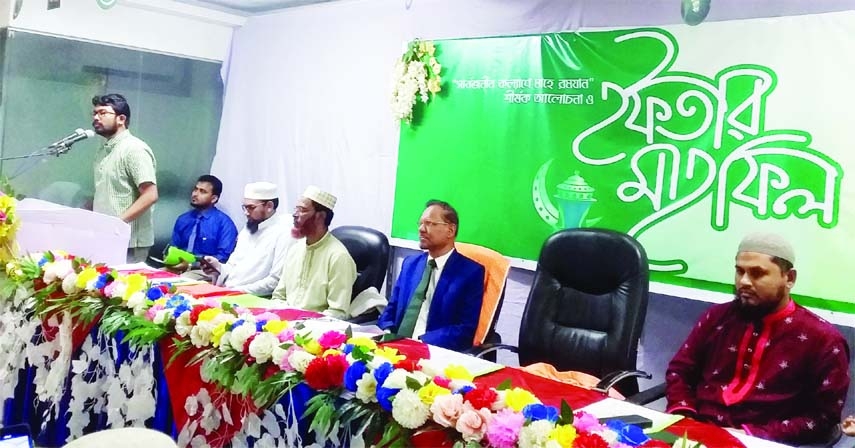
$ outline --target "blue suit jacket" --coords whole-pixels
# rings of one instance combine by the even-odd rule
[[[485,271],[483,266],[455,251],[449,257],[436,286],[429,309],[425,333],[420,338],[423,342],[457,351],[464,350],[472,346],[474,335],[478,324],[483,297]],[[424,253],[407,257],[404,261],[387,307],[379,318],[377,325],[381,328],[396,331],[403,318],[410,300],[423,274],[429,254]]]

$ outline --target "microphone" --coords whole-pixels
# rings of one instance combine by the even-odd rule
[[[52,144],[47,147],[52,148],[67,148],[79,141],[95,136],[95,132],[90,129],[86,129],[78,128],[71,134]]]

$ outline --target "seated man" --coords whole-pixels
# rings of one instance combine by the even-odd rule
[[[190,204],[193,209],[179,216],[175,223],[172,236],[171,245],[196,255],[197,259],[207,256],[212,256],[224,264],[234,250],[237,236],[237,229],[230,217],[221,211],[215,206],[222,192],[222,182],[216,177],[212,175],[203,175],[198,178],[194,189],[191,194]]]
[[[796,279],[794,251],[788,242],[775,234],[753,234],[742,239],[736,256],[735,271],[735,299],[728,303],[712,306],[696,325],[686,341],[670,363],[666,373],[668,412],[684,414],[722,426],[738,428],[753,436],[791,444],[805,444],[823,440],[839,422],[849,383],[849,346],[835,327],[794,302],[789,295]]]
[[[394,332],[400,336],[417,338],[429,344],[460,351],[471,347],[478,322],[483,297],[485,269],[480,264],[456,252],[454,244],[458,229],[458,214],[452,206],[442,201],[429,201],[419,221],[419,247],[428,251],[405,259],[388,304],[377,322],[379,327]]]
[[[334,317],[344,319],[349,318],[352,287],[356,277],[356,265],[344,245],[333,235],[329,232],[329,226],[334,216],[333,209],[336,203],[336,197],[313,186],[309,186],[298,201],[293,214],[293,228],[290,235],[295,238],[300,238],[290,249],[285,257],[284,265],[279,282],[273,294],[273,298],[285,300],[288,305],[292,307],[321,312]]]
[[[246,184],[242,208],[247,218],[246,226],[239,233],[235,249],[226,264],[211,256],[204,257],[203,268],[206,274],[211,275],[215,284],[261,296],[269,296],[278,282],[287,249],[292,241],[287,227],[281,221],[276,211],[279,203],[277,185],[267,182],[258,182]]]

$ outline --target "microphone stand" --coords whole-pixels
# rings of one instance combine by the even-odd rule
[[[32,159],[48,156],[53,156],[57,157],[68,152],[71,148],[71,144],[62,143],[52,145],[38,149],[28,155],[16,156],[0,157],[0,162],[9,160]],[[36,165],[32,163],[23,163],[8,180],[12,180],[28,171]]]

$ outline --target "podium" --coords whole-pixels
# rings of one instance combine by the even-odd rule
[[[21,224],[17,233],[17,241],[20,255],[51,250],[63,250],[73,255],[86,258],[93,262],[101,262],[110,265],[126,264],[128,246],[131,230],[130,225],[115,217],[77,208],[72,208],[37,199],[28,198],[18,202],[17,211]]]

